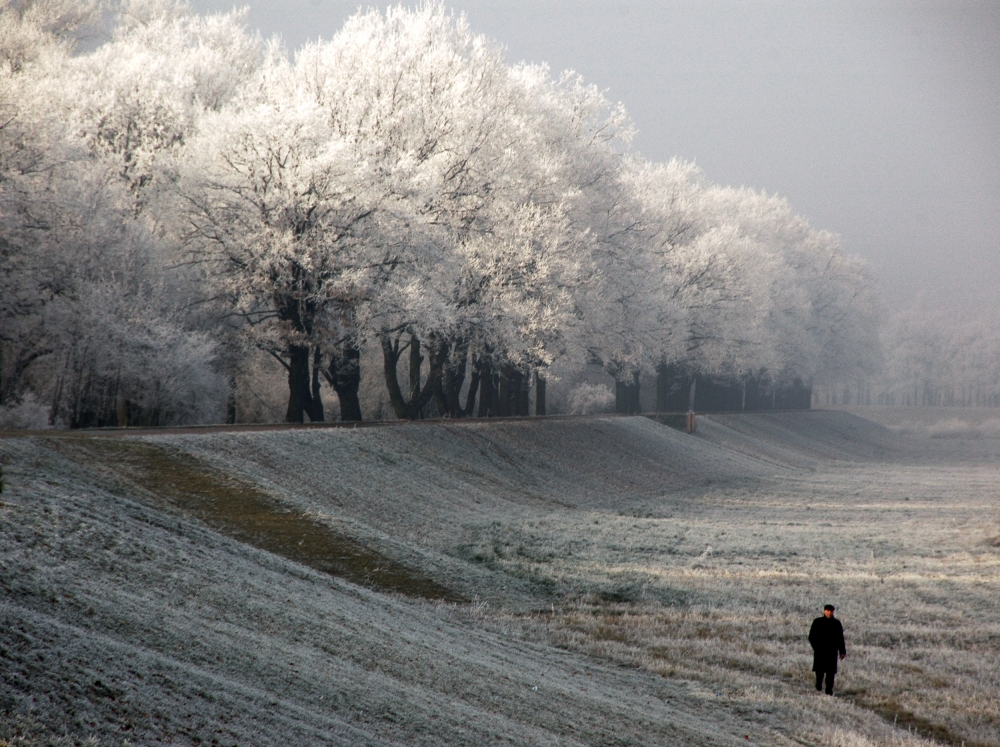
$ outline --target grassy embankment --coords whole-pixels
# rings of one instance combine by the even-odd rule
[[[919,742],[1000,744],[996,603],[1000,565],[996,442],[908,441],[847,416],[818,414],[705,419],[698,437],[688,437],[641,419],[416,427],[377,431],[34,441],[51,470],[73,469],[97,500],[138,499],[145,510],[191,517],[196,524],[303,564],[389,593],[402,591],[438,602],[396,600],[394,614],[409,621],[408,643],[441,655],[435,674],[383,641],[345,612],[354,634],[337,633],[354,665],[401,683],[373,711],[361,684],[338,683],[338,715],[374,738],[451,742],[542,741],[541,734],[582,743],[643,743],[662,730],[678,743],[723,743],[746,732],[755,742],[857,745]],[[484,648],[512,647],[550,673],[559,670],[566,715],[594,708],[592,697],[615,700],[622,688],[641,695],[635,703],[604,707],[607,730],[533,713],[519,690],[494,692],[487,712],[500,722],[473,729],[473,712],[487,697],[460,672],[483,667],[491,652],[470,650],[465,660],[447,649],[470,635]],[[811,617],[830,600],[847,627],[850,652],[832,702],[812,692],[805,635]],[[245,560],[218,571],[218,552],[204,562],[215,570],[189,596],[196,629],[235,601],[211,584],[236,583],[267,600],[287,570],[264,583]],[[63,480],[28,480],[31,449],[5,450],[19,497],[44,496],[65,519],[74,510]],[[35,542],[18,522],[29,507],[14,500],[2,515],[24,554],[57,555],[58,541]],[[273,609],[262,631],[246,620],[225,646],[290,624]],[[300,651],[300,663],[319,669],[298,706],[323,688],[322,649]],[[47,578],[69,598],[93,593],[67,582],[55,561]],[[126,626],[113,634],[149,650],[161,645]],[[265,655],[260,654],[255,687],[275,687]],[[219,630],[203,630],[203,650],[219,651]],[[432,693],[452,692],[455,702],[428,704],[427,675]],[[444,628],[456,639],[423,645]],[[313,623],[315,635],[331,636],[329,624]],[[34,535],[50,530],[39,513]],[[92,684],[79,705],[94,701]]]

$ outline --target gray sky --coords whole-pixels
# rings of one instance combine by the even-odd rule
[[[698,163],[713,183],[750,186],[782,195],[815,226],[841,234],[846,249],[867,259],[888,302],[907,305],[922,299],[926,305],[971,308],[1000,305],[1000,2],[755,2],[583,0],[452,0],[450,6],[467,14],[472,28],[505,45],[510,61],[548,62],[555,71],[572,68],[625,104],[639,131],[634,145],[651,160],[665,160],[676,155]],[[266,35],[279,34],[292,51],[309,38],[330,38],[359,4],[337,0],[246,0],[250,25]],[[199,12],[230,9],[233,0],[192,0]]]

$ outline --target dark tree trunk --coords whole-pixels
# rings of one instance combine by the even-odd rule
[[[321,381],[322,359],[321,351],[319,345],[314,350],[311,386],[311,398],[307,405],[306,411],[312,422],[323,422],[325,419],[325,415],[321,397]]]
[[[616,407],[616,413],[625,414],[635,414],[641,411],[639,396],[640,391],[639,386],[639,381],[640,373],[636,371],[632,373],[632,381],[620,381],[617,377],[615,381]]]
[[[458,340],[452,346],[443,342],[436,352],[442,362],[441,375],[435,382],[435,399],[440,413],[446,417],[461,418],[471,413],[474,406],[478,379],[476,379],[476,389],[471,386],[464,407],[461,402],[461,391],[464,385],[468,363],[468,344],[462,340]]]
[[[478,417],[482,418],[496,416],[496,402],[498,398],[497,383],[496,378],[493,373],[491,362],[487,359],[483,358],[479,362],[477,367],[480,374],[479,384],[480,388],[479,401]]]
[[[226,407],[226,418],[225,422],[228,424],[236,424],[238,415],[237,408],[237,378],[234,371],[230,370],[227,377],[229,388]]]
[[[525,417],[530,416],[530,400],[531,378],[530,374],[518,371],[518,386],[515,396],[515,415]]]
[[[388,334],[381,334],[380,341],[383,352],[383,364],[385,382],[392,406],[397,417],[403,418],[406,406],[406,402],[399,385],[397,370],[397,366],[400,355],[399,344],[399,338],[392,340]]]
[[[495,407],[495,415],[499,417],[505,417],[511,415],[511,405],[512,395],[511,388],[510,371],[508,366],[504,365],[500,370]]]
[[[415,401],[419,398],[421,391],[421,367],[424,359],[421,353],[421,348],[419,339],[414,334],[410,334],[409,351],[408,369],[409,377],[409,401]]]
[[[463,413],[464,417],[471,417],[475,411],[476,398],[480,383],[481,374],[476,366],[473,365],[470,380],[470,385]]]
[[[440,356],[431,354],[431,370],[427,384],[421,387],[420,383],[419,364],[422,358],[419,354],[419,341],[413,333],[410,337],[410,373],[411,399],[405,400],[398,381],[397,366],[401,353],[399,336],[394,340],[387,334],[383,334],[380,339],[383,351],[384,375],[387,388],[394,411],[398,418],[413,420],[419,418],[423,409],[430,401],[434,394],[434,380],[441,375],[441,365]]]
[[[656,407],[658,412],[683,412],[687,410],[690,381],[690,376],[678,366],[672,364],[658,366],[656,380]]]
[[[529,382],[521,371],[510,365],[502,365],[500,374],[496,406],[496,415],[501,417],[510,416],[529,416]]]
[[[289,343],[286,350],[287,362],[275,353],[270,351],[288,370],[289,396],[285,422],[302,423],[307,414],[312,422],[322,422],[324,417],[320,388],[321,355],[318,346],[314,351],[307,345]],[[275,293],[274,306],[280,320],[297,334],[311,335],[316,311],[315,303],[302,299],[295,293]],[[309,354],[314,352],[312,366]]]
[[[536,385],[535,416],[546,416],[546,381],[542,373],[536,372],[535,381]]]
[[[464,416],[466,408],[461,403],[460,399],[468,365],[468,344],[463,341],[457,341],[446,358],[446,365],[442,372],[442,382],[444,390],[448,416],[458,418]],[[470,395],[474,401],[475,393],[470,390]]]
[[[312,422],[321,422],[323,418],[322,402],[319,396],[318,372],[311,371],[310,360],[311,349],[307,346],[290,345],[288,349],[288,361],[287,365],[289,390],[289,397],[286,415],[286,422],[295,423],[303,423],[307,414]]]
[[[358,393],[361,379],[360,362],[360,351],[352,341],[346,341],[334,348],[328,369],[323,372],[326,378],[339,397],[341,421],[362,421],[362,414]]]
[[[309,349],[302,346],[289,347],[288,377],[289,395],[286,413],[286,422],[295,423],[303,423],[305,418],[305,400],[311,396],[309,390]]]
[[[426,386],[433,387],[433,398],[438,412],[441,417],[453,417],[449,406],[450,382],[451,378],[447,363],[447,353],[443,352],[442,358],[445,362],[442,371],[441,376],[434,380],[429,380]]]

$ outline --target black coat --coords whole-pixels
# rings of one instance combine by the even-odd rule
[[[809,635],[809,640],[814,652],[813,672],[838,672],[838,653],[847,656],[842,624],[836,618],[823,616],[815,619],[812,624]]]

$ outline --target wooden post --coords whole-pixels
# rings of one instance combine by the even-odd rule
[[[689,407],[686,415],[685,428],[685,432],[689,434],[696,432],[696,417],[695,412],[696,392],[697,378],[692,375],[689,393]]]

